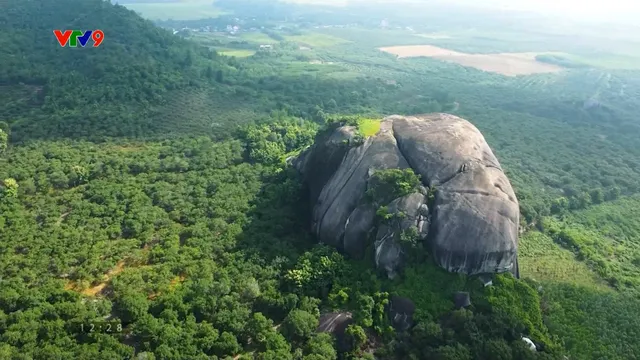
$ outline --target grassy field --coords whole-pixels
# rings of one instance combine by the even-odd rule
[[[355,28],[328,28],[317,30],[323,34],[347,40],[360,45],[365,45],[372,48],[384,46],[407,45],[420,45],[429,43],[429,39],[424,38],[403,30],[387,30],[377,29]]]
[[[135,3],[131,4],[123,3],[124,6],[139,13],[144,17],[153,20],[166,20],[170,19],[177,20],[193,20],[209,18],[214,18],[224,14],[224,12],[215,7],[212,0],[197,0],[193,1],[186,1],[167,3]]]
[[[562,220],[552,219],[545,219],[544,225],[548,232],[567,247],[571,249],[597,272],[611,283],[621,288],[631,288],[640,289],[640,220],[640,196],[633,196],[591,207],[585,210],[571,213],[565,216]]]
[[[588,267],[585,263],[578,260],[575,254],[568,250],[564,249],[557,244],[548,236],[536,231],[531,231],[522,236],[519,243],[519,263],[521,275],[526,278],[531,278],[545,283],[550,282],[571,283],[601,290],[611,290],[601,278]]]
[[[342,38],[337,37],[319,33],[307,33],[302,35],[294,35],[284,36],[286,40],[313,47],[328,47],[348,43],[349,41]]]
[[[248,57],[253,55],[257,52],[253,50],[241,49],[240,49],[219,48],[215,50],[217,51],[221,54],[226,56],[241,57]]]
[[[270,37],[266,34],[259,32],[251,32],[247,33],[242,33],[240,36],[241,39],[248,42],[256,44],[273,44],[278,43],[278,41]]]

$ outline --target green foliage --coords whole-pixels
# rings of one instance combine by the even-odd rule
[[[307,311],[295,309],[290,312],[285,319],[282,325],[283,334],[289,339],[293,341],[305,341],[310,338],[318,326],[318,316]]]
[[[519,321],[524,328],[522,333],[537,342],[544,344],[546,349],[551,349],[554,345],[550,338],[542,319],[542,313],[540,307],[540,299],[536,290],[523,281],[518,281],[509,275],[498,275],[494,280],[494,285],[488,288],[487,300],[491,307],[494,314],[499,317],[505,316]]]
[[[439,347],[435,352],[433,358],[436,360],[469,360],[474,359],[469,349],[463,345],[458,343],[454,345],[447,345]]]
[[[484,346],[484,352],[483,356],[488,359],[501,360],[508,360],[512,359],[512,350],[508,343],[503,339],[493,339],[486,342]]]
[[[348,330],[352,345],[359,350],[373,333],[382,337],[387,358],[437,358],[556,359],[558,335],[575,358],[631,359],[637,352],[637,298],[640,260],[637,194],[640,190],[637,110],[640,81],[637,72],[579,68],[580,56],[546,58],[574,70],[555,75],[505,77],[430,59],[397,60],[375,49],[380,46],[424,43],[425,38],[394,30],[380,30],[361,26],[318,30],[272,29],[270,21],[288,15],[289,4],[217,0],[234,15],[208,21],[223,26],[242,17],[243,27],[264,26],[275,47],[244,59],[219,55],[212,47],[241,55],[252,53],[260,36],[221,40],[213,35],[193,36],[197,44],[153,26],[125,8],[100,0],[49,2],[11,0],[0,3],[0,176],[3,180],[0,212],[0,358],[106,358],[171,359],[184,358],[337,359],[329,334],[313,335],[320,307],[353,311],[359,323]],[[298,177],[282,163],[312,142],[318,125],[301,119],[356,126],[359,131],[351,146],[378,132],[380,114],[414,114],[448,111],[470,119],[482,132],[514,185],[526,226],[539,226],[545,234],[525,235],[524,256],[546,255],[528,268],[556,265],[556,274],[546,274],[542,299],[528,284],[503,276],[495,280],[493,288],[483,289],[473,279],[443,271],[430,262],[411,263],[400,281],[381,280],[369,262],[349,260],[326,246],[312,247],[304,215],[308,210]],[[526,30],[536,41],[523,41],[515,31],[511,42],[465,34],[428,42],[464,51],[541,51],[560,44]],[[391,170],[374,173],[367,196],[379,206],[419,189],[420,179],[409,171]],[[62,49],[46,35],[63,22],[79,28],[101,28],[108,36],[99,49]],[[388,302],[386,291],[415,300],[417,325],[407,333],[390,334],[384,309]],[[124,334],[80,334],[79,325],[109,318],[124,322]],[[331,22],[352,23],[354,15],[374,27],[369,12],[331,13]],[[474,306],[453,312],[452,293],[470,290]],[[531,353],[519,339],[525,333],[546,348],[538,354]],[[602,286],[585,265],[624,293],[594,291]],[[416,248],[416,233],[403,231],[397,238],[410,250]],[[301,27],[327,22],[326,15],[309,13]],[[574,277],[589,288],[575,288],[564,284],[572,274],[567,270],[582,271]],[[325,47],[301,54],[296,41]],[[381,207],[380,217],[400,221],[402,214],[390,214]],[[577,254],[575,259],[551,242],[551,238]],[[255,124],[236,133],[231,130],[249,121]],[[357,350],[350,356],[365,358],[374,356]],[[278,323],[294,342],[275,330]],[[432,207],[436,189],[430,188],[428,196]],[[97,142],[66,140],[62,138],[89,138]]]
[[[299,119],[293,118],[282,118],[278,121],[265,124],[248,126],[243,132],[242,137],[246,142],[248,146],[249,158],[252,161],[270,165],[277,165],[281,163],[289,156],[296,154],[296,152],[312,144],[318,127],[316,124]]]
[[[267,318],[261,313],[257,312],[252,315],[252,319],[248,322],[247,327],[248,335],[253,341],[261,346],[265,346],[268,337],[273,331],[273,321]]]
[[[551,64],[556,65],[567,68],[585,68],[589,67],[589,65],[572,60],[559,55],[547,54],[542,54],[535,57],[536,61],[538,61]]]
[[[2,196],[8,198],[15,198],[19,195],[18,194],[19,185],[15,179],[11,178],[7,178],[3,180]]]
[[[365,344],[367,339],[367,335],[364,329],[360,325],[351,324],[346,328],[345,333],[345,337],[347,338],[351,348],[355,352],[353,353],[358,353],[361,347]]]
[[[150,104],[159,104],[173,91],[190,87],[196,73],[185,60],[185,54],[197,53],[197,59],[209,58],[210,52],[196,48],[165,31],[158,29],[123,7],[96,0],[87,1],[67,0],[60,4],[39,4],[12,0],[2,6],[13,11],[2,11],[2,34],[6,41],[2,59],[3,66],[0,77],[3,84],[26,84],[31,89],[26,106],[15,112],[12,121],[13,134],[19,138],[50,138],[58,136],[89,137],[97,138],[104,135],[121,136],[139,136],[148,131],[158,130],[158,124],[148,120],[159,115],[150,109]],[[76,51],[58,46],[53,37],[43,36],[35,39],[32,47],[26,48],[21,45],[26,37],[34,31],[51,35],[51,29],[58,29],[60,22],[73,23],[81,28],[99,28],[107,34],[104,46],[97,51]],[[78,20],[77,13],[69,12],[69,8],[88,15]],[[222,63],[215,61],[215,67],[224,67]]]
[[[421,184],[419,176],[414,173],[411,168],[402,170],[398,169],[377,170],[370,178],[368,188],[366,192],[367,199],[372,202],[378,204],[387,204],[394,199],[402,197],[418,190]]]
[[[405,247],[408,251],[412,251],[417,250],[421,247],[419,235],[417,230],[414,226],[400,232],[398,239],[398,243]]]
[[[390,303],[389,297],[389,293],[385,292],[376,292],[374,295],[374,305],[372,311],[373,327],[377,334],[384,335],[389,333],[393,333],[393,328],[390,327],[387,315],[387,309]]]
[[[509,276],[502,275],[494,280],[494,285],[484,289],[478,280],[461,282],[454,287],[441,286],[442,292],[438,292],[435,288],[425,292],[422,288],[424,283],[414,283],[411,295],[407,292],[406,279],[400,287],[402,296],[409,296],[416,301],[417,309],[424,308],[424,304],[418,296],[428,296],[429,303],[440,302],[441,307],[432,307],[432,313],[417,313],[415,326],[406,333],[397,334],[395,342],[389,342],[383,351],[387,357],[406,358],[481,359],[517,359],[526,358],[563,359],[557,339],[549,337],[547,329],[542,321],[542,311],[537,293],[525,282],[516,280]],[[470,291],[472,304],[469,308],[453,310],[453,304],[446,305],[445,301],[451,301],[454,293],[461,290]],[[522,336],[531,337],[540,347],[538,353],[528,352],[518,353],[522,347]],[[453,274],[442,274],[432,273],[429,280],[444,281]],[[409,268],[406,274],[412,274]]]
[[[102,351],[108,358],[127,358],[134,350],[114,334],[79,334],[80,326],[111,316],[122,321],[126,333],[141,346],[139,350],[162,358],[174,357],[231,356],[238,355],[250,337],[267,352],[272,351],[280,358],[293,350],[269,325],[274,317],[279,321],[293,308],[290,297],[281,291],[279,276],[284,272],[282,259],[273,261],[268,255],[275,253],[296,257],[295,246],[306,246],[299,215],[297,189],[286,171],[274,176],[274,169],[242,162],[242,145],[239,141],[215,142],[208,138],[185,138],[173,141],[136,143],[40,142],[12,147],[0,161],[0,179],[10,179],[3,187],[14,197],[11,201],[0,200],[0,261],[5,265],[0,275],[4,280],[0,297],[0,331],[5,352],[38,358],[42,348],[66,358],[77,358]],[[244,250],[266,239],[276,239],[268,242],[269,249],[258,258]],[[314,301],[303,299],[301,305],[313,312]],[[263,309],[263,317],[251,317],[253,307]],[[265,203],[254,204],[258,193]],[[266,218],[272,225],[261,223]]]
[[[266,344],[266,351],[262,353],[257,356],[258,359],[270,360],[285,359],[292,359],[291,350],[291,346],[284,337],[284,336],[279,333],[275,332],[271,332],[267,335]]]
[[[147,296],[140,292],[131,291],[121,294],[119,293],[115,295],[115,310],[124,323],[131,323],[141,319],[148,311],[149,304],[147,300]]]
[[[308,341],[305,349],[307,354],[302,360],[337,360],[337,353],[334,347],[334,339],[330,334],[326,333],[320,333],[311,337]]]
[[[551,332],[558,335],[573,358],[590,358],[631,359],[639,353],[640,345],[636,340],[640,330],[640,319],[634,315],[640,313],[640,305],[635,294],[621,294],[610,291],[603,292],[585,287],[568,284],[548,284],[545,288],[544,303],[548,310],[545,320]]]
[[[381,222],[389,224],[395,224],[401,221],[407,217],[406,213],[400,211],[392,213],[390,213],[388,207],[384,206],[380,206],[376,212],[376,215]]]
[[[336,288],[334,287],[331,292],[328,296],[328,300],[331,308],[336,309],[340,309],[348,303],[350,298],[348,293],[349,289],[347,288]]]
[[[335,278],[341,277],[346,267],[344,258],[334,250],[324,245],[317,245],[311,251],[306,253],[299,258],[296,265],[286,273],[285,278],[293,289],[307,295],[317,296],[318,294],[327,293]]]
[[[373,319],[372,312],[374,308],[375,302],[372,296],[365,295],[361,295],[356,299],[357,303],[357,310],[354,315],[354,319],[355,323],[364,327],[369,328],[373,326]]]
[[[415,318],[422,320],[437,319],[448,312],[454,306],[453,301],[453,294],[464,289],[465,278],[460,275],[448,273],[436,265],[429,259],[423,263],[414,265],[406,268],[404,272],[402,281],[395,286],[395,291],[398,295],[412,299],[415,303],[417,308]],[[429,278],[429,283],[423,280]]]
[[[544,231],[558,243],[572,251],[583,261],[612,286],[622,289],[640,290],[640,261],[635,260],[640,258],[640,223],[636,220],[640,201],[638,196],[624,198],[594,206],[582,211],[566,214],[562,219],[546,218],[542,224]]]
[[[599,204],[605,201],[605,198],[604,193],[602,189],[594,189],[596,190],[592,190],[590,194],[592,204]]]
[[[0,155],[4,153],[6,150],[8,146],[8,134],[2,129],[0,129]]]

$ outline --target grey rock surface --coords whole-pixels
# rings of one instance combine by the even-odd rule
[[[413,316],[415,312],[416,308],[414,302],[410,299],[403,297],[397,296],[393,296],[390,301],[388,314],[393,325],[395,329],[401,331],[405,331],[409,329],[413,324]]]
[[[320,315],[319,325],[315,332],[326,332],[336,336],[336,344],[339,351],[345,352],[350,350],[350,343],[345,334],[347,327],[355,322],[351,312],[335,312],[333,313],[328,313]]]
[[[341,127],[319,136],[315,144],[294,161],[294,165],[302,174],[309,189],[312,206],[312,229],[321,242],[332,245],[354,256],[361,257],[367,247],[373,245],[376,265],[392,276],[402,266],[403,248],[396,241],[398,233],[415,226],[420,239],[425,242],[436,262],[448,271],[472,274],[512,271],[517,267],[517,244],[519,217],[519,206],[512,188],[498,161],[479,130],[466,120],[447,114],[438,113],[418,116],[391,116],[383,119],[379,133],[359,144],[352,143],[358,130],[352,127]],[[364,199],[370,178],[377,170],[392,169],[404,169],[410,167],[421,177],[424,186],[435,188],[435,198],[430,207],[426,189],[394,200],[387,204],[372,204]],[[390,213],[403,212],[406,216],[402,221],[392,224],[381,223],[375,216],[378,205],[385,205]]]
[[[350,255],[357,258],[362,258],[366,247],[368,238],[375,225],[376,209],[372,204],[362,204],[355,209],[350,215],[345,225],[345,230],[343,242],[344,244],[344,250]]]
[[[364,143],[347,151],[337,169],[331,173],[319,194],[312,213],[312,229],[321,242],[332,245],[340,249],[345,250],[344,241],[345,225],[351,214],[359,204],[367,188],[367,181],[373,169],[407,168],[408,165],[400,153],[393,135],[390,121],[382,126],[380,133],[376,136],[366,139]],[[334,142],[325,142],[323,146],[314,147],[302,156],[310,156],[303,169],[308,169],[312,172],[319,172],[314,178],[309,182],[313,201],[315,187],[319,179],[325,179],[327,175],[323,170],[322,164],[326,162],[325,151],[332,156],[338,153],[334,148]],[[307,173],[303,170],[303,174],[308,178]],[[344,132],[341,127],[337,132]],[[313,158],[320,159],[317,163]]]
[[[427,197],[420,193],[414,193],[395,199],[387,206],[389,214],[396,214],[401,213],[405,216],[400,220],[391,224],[379,224],[376,239],[374,243],[375,249],[375,262],[377,267],[385,270],[390,278],[394,278],[397,270],[401,267],[404,253],[402,246],[398,244],[396,240],[400,233],[412,227],[415,227],[420,238],[425,239],[428,234],[428,227],[424,225],[430,222],[424,215],[426,206],[427,218],[428,216]]]
[[[356,133],[355,127],[345,126],[339,128],[334,131],[316,139],[315,144],[309,149],[301,154],[293,163],[294,167],[299,171],[305,174],[305,178],[310,190],[310,198],[312,202],[317,201],[320,193],[327,182],[340,165],[349,148],[348,144],[352,141]]]
[[[403,258],[403,250],[400,244],[397,243],[395,239],[396,232],[399,231],[391,226],[383,224],[379,226],[374,244],[375,248],[375,262],[377,267],[386,271],[387,275],[391,279],[395,278],[398,269],[401,267]]]

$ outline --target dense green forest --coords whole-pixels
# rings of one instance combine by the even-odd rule
[[[637,71],[604,68],[569,57],[542,58],[567,67],[563,73],[509,77],[424,58],[399,60],[376,49],[381,46],[425,43],[425,38],[376,28],[371,16],[336,10],[313,13],[310,7],[224,1],[216,3],[232,15],[194,22],[192,26],[223,25],[239,16],[250,18],[243,26],[270,27],[265,31],[233,38],[206,34],[176,36],[122,6],[99,0],[8,0],[0,4],[0,359],[373,359],[558,359],[636,359],[640,351],[636,340],[640,332],[640,227],[638,220],[640,181],[639,111],[640,75]],[[308,206],[300,180],[286,160],[313,143],[319,129],[356,114],[364,137],[376,131],[375,120],[389,114],[410,114],[447,111],[470,119],[483,133],[514,185],[523,213],[521,246],[522,280],[499,274],[488,288],[477,278],[446,273],[433,264],[423,248],[418,249],[400,277],[389,281],[368,262],[352,259],[318,243],[308,231]],[[488,52],[568,49],[567,37],[538,50],[545,38],[534,34],[529,44],[510,39],[435,38],[428,43],[462,51]],[[103,29],[106,39],[99,48],[60,48],[51,29]],[[416,306],[413,327],[399,331],[388,314],[392,297],[411,298]],[[339,337],[315,331],[325,314],[351,312],[353,321]],[[243,59],[222,55],[219,48],[252,49],[269,38],[274,48]],[[360,23],[360,28],[308,29],[327,20]],[[469,292],[473,305],[458,310],[453,296],[460,291]],[[532,353],[520,337],[531,337],[540,351]],[[459,31],[467,17],[450,24]],[[435,21],[420,31],[435,31]]]
[[[446,273],[425,260],[413,264],[410,272],[427,272],[432,280],[450,284],[447,292],[434,284],[426,288],[419,283],[394,283],[380,279],[370,265],[351,262],[330,248],[315,246],[305,230],[305,206],[296,175],[277,157],[264,154],[281,154],[310,145],[316,128],[292,118],[281,118],[268,124],[248,127],[237,139],[214,143],[209,137],[185,138],[160,142],[111,142],[97,144],[81,141],[40,141],[13,148],[0,160],[3,182],[0,223],[3,236],[1,257],[3,286],[0,292],[2,356],[6,358],[105,358],[157,358],[161,359],[220,358],[242,354],[247,358],[270,359],[337,359],[333,337],[315,333],[321,311],[353,311],[355,322],[347,333],[348,347],[342,357],[359,359],[367,353],[376,338],[389,344],[379,351],[382,356],[421,357],[425,352],[442,359],[485,358],[498,349],[508,358],[528,358],[534,355],[520,341],[519,334],[529,334],[547,349],[537,357],[556,358],[559,349],[542,322],[538,293],[531,286],[504,275],[494,287],[484,290],[482,283]],[[391,294],[427,296],[439,304],[421,310],[416,331],[410,334],[396,333],[384,313]],[[474,308],[453,311],[452,293],[465,289],[474,292]],[[107,320],[114,325],[112,331],[86,329]]]

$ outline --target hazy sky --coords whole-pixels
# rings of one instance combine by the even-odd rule
[[[374,2],[400,3],[405,2],[423,3],[427,2],[454,3],[459,3],[479,7],[487,8],[492,7],[496,8],[532,11],[557,15],[564,15],[568,17],[576,19],[605,20],[611,20],[621,18],[632,21],[637,24],[640,20],[640,0],[283,0],[300,3],[309,2],[338,5],[350,2],[357,2],[361,3]]]
[[[595,18],[603,16],[610,17],[637,15],[640,14],[640,1],[636,0],[492,0],[486,1],[479,3],[493,3],[503,6],[517,9],[559,13],[576,17],[586,17]]]

